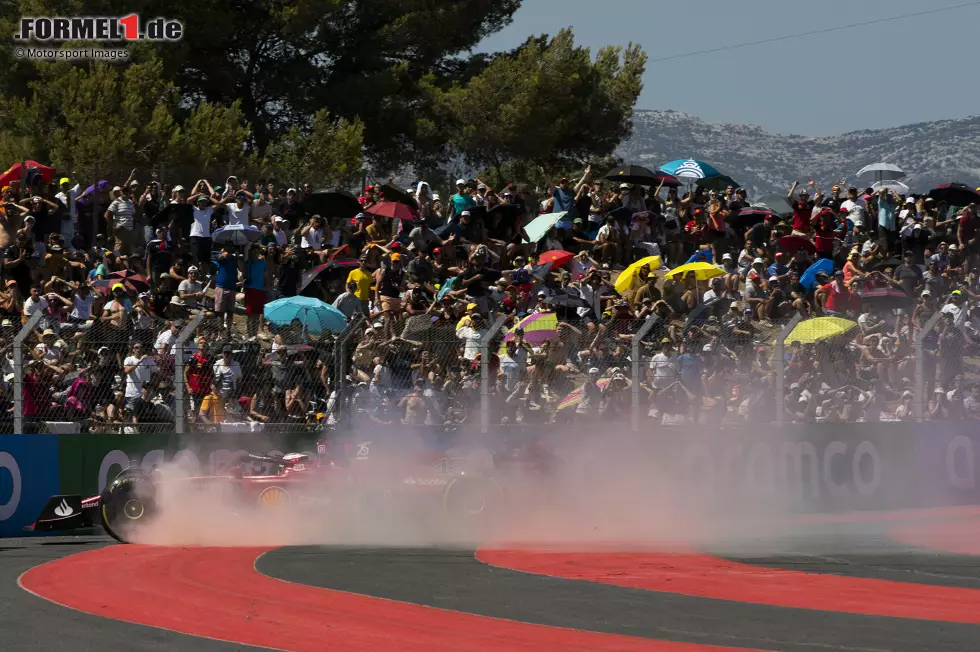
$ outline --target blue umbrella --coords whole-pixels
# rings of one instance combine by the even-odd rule
[[[809,291],[812,290],[816,282],[816,276],[818,272],[823,272],[829,275],[834,271],[834,262],[830,259],[823,258],[819,260],[804,272],[800,279],[800,284]]]
[[[346,316],[338,309],[333,306],[311,297],[295,296],[276,300],[265,305],[264,310],[264,315],[267,320],[279,326],[285,326],[297,322],[303,325],[304,330],[314,334],[318,334],[327,331],[339,333],[345,329],[347,322]]]
[[[698,180],[719,176],[721,173],[711,165],[707,163],[693,159],[683,159],[669,162],[660,166],[660,170],[675,177],[679,180],[688,184]]]
[[[687,260],[685,264],[690,263],[702,261],[703,262],[713,263],[713,257],[712,252],[709,248],[705,250],[698,250]]]
[[[436,298],[437,301],[441,301],[445,296],[453,290],[453,287],[456,282],[458,277],[453,276],[449,278],[443,283],[438,292]]]

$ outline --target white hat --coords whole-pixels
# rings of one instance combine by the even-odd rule
[[[599,372],[598,368],[593,367],[588,370],[588,374],[591,375],[597,375],[600,373]]]
[[[752,264],[764,264],[764,260],[760,257],[758,257],[754,259]]]
[[[441,199],[439,193],[433,193],[432,196],[432,200],[435,201],[440,201]]]
[[[292,187],[287,190],[287,194],[291,193],[295,194],[297,193],[297,189]]]
[[[910,196],[911,197],[907,197],[905,201],[906,204],[913,204],[915,203],[915,199],[914,198]]]
[[[199,271],[198,268],[199,267],[193,266],[193,265],[188,268],[188,273],[192,272],[196,272]]]
[[[113,193],[119,191],[120,191],[123,189],[119,186],[114,186],[112,190]]]
[[[461,218],[463,216],[469,216],[471,215],[470,211],[466,210],[465,210],[460,213]]]
[[[630,184],[626,183],[622,183],[619,187],[621,189],[629,189],[631,188]]]
[[[958,250],[958,248],[957,244],[953,243],[954,244],[950,244],[948,248],[951,252],[953,250]]]
[[[175,192],[179,192],[185,190],[185,187],[181,185],[178,185],[173,188],[174,193]]]
[[[465,187],[466,183],[466,180],[464,179],[457,179],[456,184],[457,186],[464,185]]]
[[[769,277],[769,282],[778,281],[778,276],[774,275]]]
[[[272,217],[273,222],[286,222],[285,218],[277,215]]]
[[[732,260],[732,255],[729,253],[725,253],[722,258],[724,260]]]
[[[537,294],[538,297],[546,297],[547,295],[547,293],[543,290],[539,290]]]

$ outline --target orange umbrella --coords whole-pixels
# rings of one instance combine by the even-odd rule
[[[552,267],[560,267],[570,262],[574,258],[575,254],[567,251],[559,250],[552,250],[541,255],[538,261],[538,264],[552,263]]]

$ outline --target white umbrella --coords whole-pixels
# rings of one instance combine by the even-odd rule
[[[561,212],[542,214],[523,227],[524,243],[537,242],[566,215],[566,211]]]
[[[865,177],[872,178],[876,181],[887,181],[900,179],[905,177],[906,173],[896,165],[878,162],[868,165],[862,168],[858,173],[858,177]]]
[[[261,237],[261,230],[253,226],[247,226],[239,224],[233,224],[215,230],[212,235],[212,239],[215,244],[224,244],[229,243],[233,245],[240,246],[246,245],[250,242],[257,242]]]
[[[887,181],[878,181],[871,185],[873,190],[877,191],[883,188],[885,188],[897,194],[905,196],[909,195],[910,188],[906,184],[893,180]]]

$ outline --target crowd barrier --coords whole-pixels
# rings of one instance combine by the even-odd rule
[[[787,425],[779,429],[762,430],[737,426],[708,429],[662,428],[646,433],[603,433],[562,430],[514,429],[489,440],[475,434],[468,444],[496,451],[543,438],[553,450],[587,445],[596,462],[614,471],[618,465],[648,465],[650,477],[679,500],[707,499],[712,505],[783,503],[790,512],[829,512],[918,508],[980,504],[977,457],[980,452],[980,434],[970,421],[924,424]],[[304,452],[314,458],[318,435],[310,432],[269,436],[263,433],[217,434],[204,439],[174,434],[0,435],[0,537],[20,536],[53,494],[96,495],[112,477],[133,460],[148,469],[178,459],[183,467],[206,473],[221,473],[240,452]],[[368,437],[381,440],[388,434],[376,428]],[[391,436],[405,437],[405,428],[390,429]],[[443,442],[455,433],[434,433]]]

